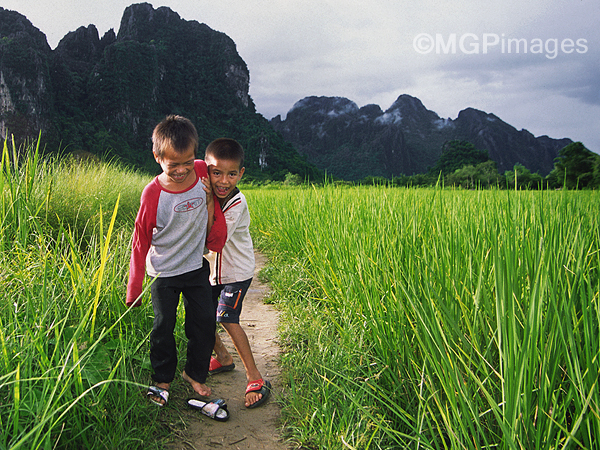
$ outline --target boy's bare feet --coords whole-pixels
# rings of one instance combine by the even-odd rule
[[[233,360],[232,356],[227,349],[223,343],[220,337],[218,331],[215,335],[215,342],[214,351],[216,356],[215,359],[223,366],[229,366],[233,364]]]
[[[223,366],[229,366],[233,364],[233,360],[232,355],[228,353],[219,355],[217,352],[216,355],[215,359]]]
[[[190,383],[194,391],[201,396],[203,396],[207,397],[211,395],[211,390],[206,384],[200,383],[194,380],[184,371],[183,370],[182,377],[185,381],[186,381]]]
[[[263,396],[263,391],[255,388],[254,390],[250,391],[247,390],[245,396],[245,406],[250,407],[261,400]],[[248,384],[255,383],[249,380],[258,380],[259,382],[263,379],[258,369],[256,369],[249,373]]]
[[[254,404],[262,398],[262,394],[259,392],[253,391],[255,392],[250,392],[246,393],[245,398],[245,407],[249,407]]]
[[[265,402],[268,398],[270,394],[271,389],[271,385],[269,381],[262,379],[257,379],[259,380],[249,382],[247,386],[246,393],[246,399],[245,406],[248,408],[253,408],[259,406]]]

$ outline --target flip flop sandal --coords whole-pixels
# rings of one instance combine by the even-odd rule
[[[213,375],[219,373],[233,370],[235,368],[235,364],[233,363],[229,365],[223,366],[216,358],[212,357],[211,358],[209,368],[209,375]]]
[[[226,402],[222,399],[218,399],[207,402],[195,398],[191,398],[187,400],[188,406],[193,409],[199,410],[203,414],[210,418],[215,420],[224,422],[228,420],[230,416],[229,411],[228,413]]]
[[[270,395],[271,389],[271,385],[269,381],[261,379],[248,383],[247,388],[245,394],[252,392],[257,392],[262,394],[262,397],[258,401],[251,405],[246,408],[252,409],[259,406],[266,402]]]
[[[167,389],[161,388],[157,386],[149,386],[148,388],[147,397],[155,404],[159,406],[165,406],[168,402],[169,396],[169,392]],[[152,397],[158,397],[164,400],[164,404],[158,401],[153,399]]]

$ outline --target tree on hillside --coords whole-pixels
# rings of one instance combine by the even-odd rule
[[[467,189],[480,188],[487,188],[498,184],[501,178],[496,167],[496,162],[492,160],[485,161],[476,165],[465,165],[448,175],[445,179],[445,184],[448,186],[460,186]]]
[[[442,148],[441,156],[435,165],[431,170],[432,174],[439,174],[440,172],[445,175],[452,173],[466,165],[476,166],[489,160],[488,151],[476,149],[472,143],[462,140],[453,140],[445,143]]]
[[[531,173],[529,169],[520,164],[516,164],[512,171],[505,171],[504,176],[506,183],[506,187],[510,189],[514,189],[516,184],[516,189],[542,189],[543,185],[543,177],[537,173]]]
[[[580,142],[575,142],[568,145],[559,151],[559,156],[555,159],[554,170],[548,175],[547,179],[551,187],[565,187],[568,189],[576,189],[600,187],[600,155],[594,153],[589,150]]]

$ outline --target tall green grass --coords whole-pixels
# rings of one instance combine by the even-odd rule
[[[252,215],[254,240],[269,253],[274,266],[267,270],[282,311],[283,363],[290,382],[284,412],[290,437],[307,448],[387,449],[391,448],[436,449],[534,449],[593,448],[600,433],[600,362],[599,309],[600,193],[588,192],[457,191],[438,189],[348,188],[330,187],[272,191],[245,189]]]
[[[154,448],[161,423],[154,422],[138,386],[147,384],[146,343],[151,324],[149,305],[134,312],[128,311],[124,304],[133,218],[139,204],[139,195],[148,178],[127,171],[115,165],[97,164],[84,165],[68,162],[43,160],[35,149],[21,152],[5,143],[2,154],[0,177],[0,281],[2,288],[0,295],[0,449]]]
[[[591,191],[577,192],[458,191],[326,186],[322,188],[270,189],[244,188],[251,208],[254,240],[272,257],[268,272],[282,312],[281,340],[287,385],[284,412],[288,435],[306,448],[415,448],[591,449],[600,433],[599,362],[599,193]],[[153,408],[139,393],[148,381],[147,337],[152,321],[149,301],[141,308],[129,312],[124,305],[132,222],[146,178],[116,166],[44,160],[35,149],[23,155],[6,143],[2,153],[0,184],[0,449],[159,448],[163,434],[177,421],[177,395],[166,409]]]

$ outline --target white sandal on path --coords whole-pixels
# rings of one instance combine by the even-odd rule
[[[168,403],[169,395],[169,390],[162,388],[153,385],[148,387],[147,397],[155,404],[159,406],[163,406]],[[165,401],[162,403],[152,398],[153,397],[158,397]]]

